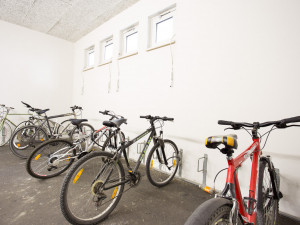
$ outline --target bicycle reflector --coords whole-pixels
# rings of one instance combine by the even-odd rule
[[[77,174],[74,179],[73,182],[73,184],[75,184],[77,180],[78,180],[82,173],[84,169],[82,168]]]

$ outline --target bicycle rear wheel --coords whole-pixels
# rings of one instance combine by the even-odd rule
[[[117,133],[113,133],[115,132],[111,133],[109,137],[106,140],[103,145],[103,146],[102,150],[105,151],[112,153],[116,151],[121,145],[120,142],[121,144],[120,135]],[[121,133],[123,140],[125,140],[125,136],[123,132],[121,132]]]
[[[226,199],[220,198],[214,198],[208,200],[199,206],[191,215],[187,220],[184,225],[228,225],[229,223],[229,218],[230,212],[232,208],[232,202]],[[243,224],[240,217],[238,216],[237,220],[238,219],[237,223],[238,225],[242,225]]]
[[[70,167],[74,160],[76,153],[72,143],[66,140],[58,139],[56,140],[51,140],[41,145],[35,150],[32,153],[29,157],[26,164],[26,169],[29,174],[34,177],[41,179],[45,179],[57,176],[62,173]]]
[[[71,138],[71,134],[73,130],[75,127],[71,122],[71,120],[69,119],[67,120],[66,120],[60,123],[56,130],[56,134],[58,134],[62,135],[63,138]]]
[[[68,221],[73,224],[96,224],[103,220],[111,213],[118,203],[122,195],[124,188],[124,184],[116,184],[119,182],[124,180],[124,170],[121,162],[112,160],[113,156],[112,154],[105,152],[95,152],[87,155],[80,159],[69,171],[64,179],[60,196],[60,205],[63,214]],[[115,187],[105,190],[108,186],[116,185]]]
[[[72,131],[71,132],[70,137],[73,142],[78,140],[82,138],[84,136],[91,135],[94,131],[94,130],[93,126],[87,123],[83,123],[79,125],[80,130],[79,131],[77,127],[74,127]]]
[[[279,208],[278,201],[279,200],[274,198],[274,189],[272,185],[272,182],[267,161],[261,159],[259,167],[258,182],[258,189],[257,193],[258,197],[257,202],[257,224],[260,225],[276,225],[278,220],[278,214]],[[278,175],[275,176],[277,176],[275,180],[277,180],[275,182],[279,189],[279,179]]]
[[[12,134],[12,130],[9,124],[5,121],[1,130],[0,131],[0,147],[3,146],[8,143],[10,139]]]
[[[21,158],[27,159],[29,156],[36,147],[45,141],[48,140],[48,136],[46,132],[42,129],[39,127],[32,125],[28,126],[26,126],[19,129],[13,134],[11,139],[10,140],[10,148],[13,154]]]
[[[174,177],[177,171],[179,164],[179,153],[177,147],[175,143],[169,140],[163,140],[164,144],[164,149],[163,151],[159,143],[156,143],[153,147],[149,153],[146,164],[146,173],[149,180],[151,184],[155,186],[160,187],[167,185]],[[164,155],[163,153],[164,150]],[[165,154],[165,159],[164,157]]]

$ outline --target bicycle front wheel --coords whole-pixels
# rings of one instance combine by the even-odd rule
[[[257,193],[258,197],[257,202],[257,224],[260,225],[277,225],[279,207],[278,203],[278,199],[274,199],[274,188],[273,188],[268,164],[265,160],[261,160],[260,163],[259,167],[258,182],[258,189]],[[279,189],[279,178],[278,176],[275,182]]]
[[[187,220],[184,225],[229,225],[229,217],[232,207],[232,202],[226,199],[220,198],[214,198],[208,200],[199,206],[192,214]],[[243,224],[240,217],[238,215],[237,219],[237,223],[238,225],[242,225]]]
[[[15,132],[10,140],[10,148],[13,154],[21,158],[27,159],[29,156],[36,147],[45,141],[48,140],[48,136],[46,132],[42,129],[39,127],[32,125],[28,126],[26,126],[19,129]]]
[[[163,140],[164,144],[164,148],[162,150],[160,143],[156,143],[149,153],[146,164],[146,173],[149,180],[151,184],[155,186],[160,187],[167,185],[174,177],[177,171],[179,164],[179,153],[177,147],[175,143],[169,140]]]
[[[112,154],[105,152],[95,152],[87,155],[82,158],[76,163],[72,167],[64,179],[60,196],[60,205],[63,214],[68,221],[73,224],[96,224],[103,220],[111,213],[118,203],[122,195],[124,188],[124,183],[120,184],[119,182],[124,181],[124,170],[120,161],[114,161]]]
[[[0,146],[5,146],[3,145],[7,144],[10,139],[12,134],[12,130],[9,124],[5,121],[3,124],[3,126],[0,131]]]
[[[36,178],[43,179],[54,177],[62,173],[70,167],[74,160],[76,153],[72,143],[66,140],[59,139],[55,140],[51,140],[41,145],[35,150],[31,154],[28,159],[26,165],[27,172],[32,176]]]

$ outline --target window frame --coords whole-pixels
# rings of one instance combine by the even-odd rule
[[[125,29],[124,28],[121,32],[120,38],[121,36],[120,45],[120,52],[119,56],[122,57],[132,55],[134,55],[138,53],[139,35],[139,28],[138,23],[135,24],[130,26]],[[136,34],[137,36],[137,38],[136,49],[131,51],[127,51],[127,38],[135,34]]]
[[[149,17],[149,39],[148,46],[149,48],[153,48],[164,45],[169,44],[172,42],[175,42],[175,38],[174,40],[173,38],[175,34],[175,24],[176,18],[175,13],[176,9],[176,5],[174,5]],[[172,24],[173,28],[173,32],[172,36],[168,39],[157,42],[157,25],[161,23],[170,19],[172,18],[173,19],[173,23]]]
[[[95,64],[95,53],[96,55],[95,49],[95,45],[93,45],[85,49],[85,59],[84,68],[85,70],[88,69],[94,68]],[[90,59],[89,55],[90,55],[92,51],[93,55],[93,63],[90,63]]]
[[[105,64],[111,62],[114,56],[114,43],[113,36],[111,36],[105,39],[100,42],[100,65]],[[106,52],[107,54],[106,49],[106,47],[112,45],[112,53],[110,58],[105,58]]]

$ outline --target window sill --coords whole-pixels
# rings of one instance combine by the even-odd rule
[[[98,67],[106,65],[112,63],[112,60],[110,60],[110,61],[99,64]]]
[[[119,60],[129,57],[133,56],[138,54],[138,52],[133,52],[135,53],[130,53],[130,54],[119,57],[118,60]]]
[[[90,67],[88,67],[83,69],[83,72],[93,69],[94,69],[94,66]]]
[[[160,48],[167,46],[169,46],[176,43],[174,42],[176,41],[174,41],[164,44],[158,45],[147,49],[146,51],[150,51]]]

